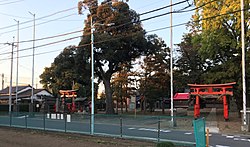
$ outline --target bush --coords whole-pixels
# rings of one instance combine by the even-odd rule
[[[173,143],[169,142],[161,142],[157,144],[157,147],[175,147],[175,145]]]

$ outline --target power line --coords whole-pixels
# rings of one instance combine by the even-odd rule
[[[3,49],[9,47],[7,45],[3,43],[3,46],[0,47],[0,49]]]
[[[18,16],[5,13],[0,12],[1,15],[9,16],[13,17],[18,18],[30,19],[32,18],[26,17]]]
[[[41,40],[54,38],[57,37],[64,36],[64,34],[55,36],[47,37],[40,39],[36,39],[35,41]],[[156,11],[151,10],[152,11],[145,12],[141,14],[138,15],[142,15],[154,12]],[[41,25],[41,24],[50,22],[51,21],[55,21],[56,19],[52,20],[49,20],[49,21],[38,24],[36,25]],[[185,2],[186,2],[186,0],[184,1],[183,1],[180,3],[176,3],[172,5],[178,5]],[[27,42],[34,41],[32,40],[29,40],[25,41],[20,41],[19,43]],[[11,30],[13,31],[4,32],[1,34],[17,31],[15,30]],[[130,23],[132,22],[129,22],[127,23],[119,25],[122,26]],[[33,26],[27,26],[29,27],[22,28],[19,30],[25,29]],[[163,14],[161,15],[163,16],[168,14],[170,13],[165,13]],[[164,8],[162,7],[161,9],[164,9],[170,6],[166,6]],[[73,32],[71,33],[67,33],[70,34],[75,33],[77,32]],[[59,17],[61,18],[57,18],[60,19],[65,17]],[[158,11],[160,10],[158,9],[155,10]],[[116,26],[114,27],[118,27],[120,26]],[[0,43],[0,44],[4,44],[2,43]],[[151,19],[153,18],[148,18]],[[159,15],[158,17],[160,17]],[[142,21],[144,21],[143,19]],[[81,29],[80,31],[82,31]]]
[[[136,8],[138,10],[145,8],[149,6],[151,6],[160,2],[162,2],[162,0],[158,0],[160,1],[155,1],[153,2],[143,6],[144,7]]]
[[[38,48],[51,45],[63,42],[75,39],[82,37],[82,35],[80,36],[78,36],[65,39],[53,42],[51,42],[49,43],[36,46],[34,48],[37,48]],[[21,49],[18,51],[24,51],[33,49],[33,48],[33,47],[28,48]],[[1,55],[5,55],[10,53],[11,52],[8,52],[0,54]],[[14,52],[16,52],[15,50]]]
[[[156,9],[149,11],[139,14],[140,16],[143,15],[155,12],[161,10],[168,8],[172,6],[178,5],[183,3],[187,2],[187,0],[183,0],[183,1],[175,3],[171,5],[169,5]]]
[[[235,11],[229,12],[222,14],[221,14],[214,16],[209,17],[200,19],[194,22],[198,22],[203,20],[207,20],[222,16],[230,14],[233,14],[241,11],[242,10],[237,10]],[[95,44],[99,44],[105,42],[107,42],[123,38],[128,37],[130,37],[138,33],[137,31],[136,33],[134,33],[124,36],[116,37],[111,39],[99,41],[97,42],[95,42]],[[35,54],[37,57],[37,55],[41,55],[50,53],[59,51],[62,49],[58,49],[60,50],[48,51],[44,52]],[[161,28],[148,31],[147,32],[147,33],[152,32],[153,32],[166,29],[170,28],[171,27],[165,27]],[[189,24],[191,22],[185,22],[187,23],[182,23],[175,25],[171,26],[173,27],[176,27]],[[75,46],[75,48],[79,48],[91,45],[88,43],[89,44],[78,45],[80,46]],[[23,56],[19,57],[19,58],[23,58],[33,56],[31,55],[27,55]],[[11,58],[7,58],[3,59],[0,59],[0,61],[4,60],[8,60]],[[250,8],[246,9],[244,10],[249,10]],[[65,40],[67,40],[66,38]],[[43,46],[45,46],[44,44]]]
[[[143,14],[139,14],[139,15],[143,15],[158,11],[166,8],[170,7],[172,5],[169,5],[167,6],[157,9],[142,13]],[[52,20],[50,20],[36,25],[46,24],[44,23],[46,23],[60,19],[70,16],[72,15],[69,15],[67,16],[62,17]],[[67,10],[71,10],[72,8],[64,10],[51,14],[52,15],[48,15],[44,17],[39,18],[39,19],[43,18],[59,13],[63,12]],[[173,4],[172,3],[173,7],[174,5],[178,5],[187,1],[186,0]],[[12,31],[7,31],[0,34],[0,35],[16,31],[17,30],[10,30]],[[32,27],[33,26],[30,26],[26,27],[19,29],[21,30]],[[21,23],[19,24],[22,24],[27,23],[25,22]],[[168,14],[162,14],[162,16],[163,16]],[[4,29],[2,28],[0,28],[0,29]],[[75,14],[71,14],[73,15]],[[160,17],[159,15],[158,17]],[[38,20],[37,18],[36,20]],[[30,22],[29,20],[28,22]],[[27,40],[26,42],[28,42]]]
[[[47,37],[40,39],[38,40],[41,40],[53,38],[61,36],[64,36],[70,34],[68,33],[64,34],[63,34],[55,36]],[[151,19],[161,16],[169,14],[170,13],[163,13],[165,14],[158,15],[154,17],[151,17],[147,19],[142,20],[140,21],[145,21]],[[111,28],[109,29],[116,28],[123,26],[127,24],[134,23],[132,22],[128,22],[128,23],[121,24],[121,25],[109,27]],[[52,44],[61,42],[65,40],[66,39],[63,40],[54,42],[43,45],[44,46]],[[25,48],[27,49],[22,49],[18,51],[23,51],[31,49],[32,48]],[[29,40],[27,41],[21,41],[24,42],[29,42],[34,40]],[[0,54],[0,55],[9,54],[7,53],[9,52],[5,53]],[[40,47],[42,46],[37,46]],[[80,37],[79,35],[78,37]]]
[[[77,30],[79,31],[75,31],[62,34],[52,36],[41,38],[40,38],[33,40],[27,40],[16,42],[12,42],[15,43],[23,43],[35,41],[41,41],[42,40],[55,38],[64,36],[73,34],[81,32],[83,32],[83,30]],[[7,44],[5,43],[0,43],[1,44]]]
[[[4,3],[0,3],[0,5],[6,5],[16,3],[23,1],[25,0],[18,0],[16,1]]]
[[[12,0],[0,0],[0,2],[5,2],[8,1],[6,2],[10,1],[14,1]]]
[[[163,14],[162,14],[158,16],[158,15],[154,17],[143,20],[140,21],[143,21],[154,18],[162,16],[169,14],[170,13],[165,13]],[[156,11],[152,10],[141,14],[138,15],[141,15],[148,14]],[[158,11],[161,9],[164,9],[170,6],[170,5],[157,9],[154,10]],[[178,3],[172,4],[173,5],[178,5],[182,3],[186,2],[186,0],[183,1]],[[118,26],[114,26],[117,27],[123,26],[130,23],[132,22],[127,22],[129,23],[125,23]],[[45,37],[47,38],[40,39],[41,40],[53,38],[55,37]],[[1,34],[17,31],[15,30],[11,30],[13,31],[4,32]],[[22,41],[18,43],[26,42],[34,41],[32,40],[27,40],[29,41]],[[22,29],[20,30],[25,29],[33,26],[27,26],[29,27],[21,28]],[[45,23],[47,23],[51,21],[55,21],[55,19],[53,20],[48,21]],[[63,34],[61,35],[57,35],[60,36],[64,36]],[[40,40],[38,39],[36,39],[35,41]],[[182,9],[184,9],[188,8],[186,7],[184,8]],[[63,18],[61,17],[62,18],[57,18],[59,19]],[[38,25],[42,24],[40,23],[41,24],[36,24]],[[112,28],[111,26],[110,28]],[[80,31],[82,31],[81,29]]]
[[[36,24],[36,26],[40,26],[40,25],[55,21],[61,19],[66,18],[77,14],[73,13],[72,14],[61,17],[51,20],[46,21],[41,23]],[[17,31],[15,30],[17,29],[13,30],[12,30],[0,33],[0,35],[1,35],[13,32]],[[33,27],[33,25],[32,25],[18,29],[21,30],[22,30]]]
[[[240,11],[242,10],[236,10],[238,11],[226,12],[228,13],[218,15],[205,18],[203,18],[199,20],[196,21],[198,22],[202,20],[206,20],[211,19],[216,17],[230,14],[235,13]],[[76,37],[73,37],[71,38],[58,41],[42,45],[36,47],[36,48],[45,46],[58,43],[61,42],[74,39],[75,38],[81,37],[79,36]],[[160,28],[153,30],[147,32],[152,32],[161,30],[166,29],[171,27],[162,27],[164,28]],[[181,23],[173,26],[173,27],[177,27],[182,25],[186,25],[190,23],[191,22],[186,22],[188,23]],[[148,18],[141,21],[144,21],[158,17],[163,15],[162,13],[161,15],[157,15],[153,17]],[[21,49],[24,50],[28,50],[32,48],[27,48],[25,49]],[[113,26],[116,27],[120,27],[121,25],[117,26]],[[170,13],[164,13],[165,15]],[[114,27],[110,27],[110,29],[112,28]],[[86,34],[84,35],[88,35],[90,34]],[[5,53],[3,54],[7,54],[9,53]],[[0,54],[0,55],[4,55],[2,54]],[[132,23],[131,21],[130,23]],[[126,24],[128,24],[127,22]],[[122,25],[124,25],[123,23]],[[103,40],[102,42],[104,42]]]
[[[55,12],[51,14],[47,15],[44,16],[39,18],[35,19],[35,21],[43,19],[49,17],[62,13],[72,10],[77,8],[78,7],[73,7],[68,9],[67,9]],[[9,28],[17,26],[15,24],[13,25],[11,25],[0,28],[0,30]],[[21,25],[26,24],[26,23],[33,22],[33,20],[28,20],[30,21],[26,21],[19,24]]]

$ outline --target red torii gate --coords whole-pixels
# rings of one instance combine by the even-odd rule
[[[67,105],[69,110],[72,112],[76,111],[75,101],[74,103],[74,101],[77,96],[76,90],[59,90],[59,92],[61,95],[63,107],[65,104],[65,99],[67,98],[71,98],[72,100],[71,106],[70,104],[68,105]]]
[[[197,118],[200,116],[200,99],[202,96],[209,95],[218,96],[217,98],[223,97],[224,115],[224,119],[227,120],[228,120],[228,104],[226,96],[228,95],[233,96],[233,92],[232,89],[234,84],[236,84],[236,82],[231,82],[233,83],[217,84],[207,84],[201,85],[203,84],[188,84],[188,85],[190,88],[190,93],[191,95],[195,95],[194,113],[194,117]]]

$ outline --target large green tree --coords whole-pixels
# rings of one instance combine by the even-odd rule
[[[145,96],[144,97],[144,112],[146,109],[146,105],[148,102],[150,110],[153,111],[154,109],[154,105],[156,101],[160,101],[164,102],[164,98],[165,98],[169,96],[170,85],[169,87],[170,82],[169,65],[169,56],[170,50],[166,46],[166,45],[162,39],[157,37],[156,35],[151,35],[147,37],[150,42],[150,50],[145,54],[144,63],[142,66],[143,71],[142,76],[143,77],[140,81],[140,93]],[[162,103],[163,104],[162,111],[164,114],[164,104]]]
[[[58,95],[59,90],[65,89],[63,90],[68,90],[74,88],[78,89],[79,91],[78,96],[87,96],[87,92],[86,94],[87,89],[85,88],[89,87],[87,83],[89,83],[89,79],[83,77],[85,76],[78,72],[81,71],[85,71],[83,65],[78,71],[77,66],[79,64],[76,57],[76,47],[74,46],[68,46],[55,58],[53,64],[52,62],[51,67],[46,67],[44,71],[40,76],[41,80],[40,82],[43,86],[45,88],[53,92],[54,95]]]
[[[90,14],[88,15],[84,29],[83,37],[79,45],[82,46],[77,52],[79,56],[90,60],[90,45],[87,46],[85,45],[90,43],[90,31],[92,26],[94,29],[94,55],[94,59],[95,74],[99,79],[103,81],[105,89],[106,99],[106,113],[114,113],[111,84],[111,78],[114,73],[121,70],[120,65],[127,63],[143,54],[147,47],[147,40],[145,36],[145,32],[142,27],[139,16],[136,12],[130,9],[127,3],[123,2],[116,2],[112,3],[104,2],[100,5],[97,6],[97,1],[84,1],[90,10]],[[115,26],[108,26],[111,22]],[[92,24],[94,25],[91,26],[91,16],[92,18]]]
[[[213,1],[207,0],[195,0],[195,4],[198,9],[193,17],[193,24],[192,28],[194,33],[199,32],[200,37],[199,40],[201,46],[199,50],[202,59],[211,62],[211,68],[207,69],[204,75],[204,82],[209,83],[223,83],[235,81],[237,82],[235,93],[236,100],[240,100],[237,103],[240,110],[242,105],[242,88],[241,65],[241,45],[241,35],[240,0],[217,0]],[[246,19],[244,23],[245,27],[246,38],[247,64],[249,61],[249,48],[250,33],[249,14],[250,16],[249,7],[249,0],[245,0],[245,7],[244,14]],[[245,67],[249,70],[248,66]],[[196,38],[192,38],[195,40]]]
[[[199,50],[201,46],[200,42],[201,36],[202,35],[189,33],[184,35],[181,43],[177,44],[177,48],[178,56],[174,65],[175,68],[174,73],[174,91],[177,92],[184,92],[187,87],[188,89],[187,84],[199,83],[203,83],[204,82],[203,77],[203,73],[208,69],[211,67],[211,63],[208,60],[207,62],[201,58],[201,55],[199,54]]]

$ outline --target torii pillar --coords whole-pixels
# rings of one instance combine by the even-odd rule
[[[222,97],[223,99],[224,117],[225,120],[228,120],[229,117],[228,112],[228,104],[226,96],[228,95],[233,96],[233,92],[232,89],[234,84],[235,86],[236,82],[231,82],[233,83],[219,84],[188,84],[188,85],[190,88],[190,94],[195,96],[194,113],[194,118],[196,118],[200,117],[200,99],[202,96],[209,95],[218,96],[218,98]]]

